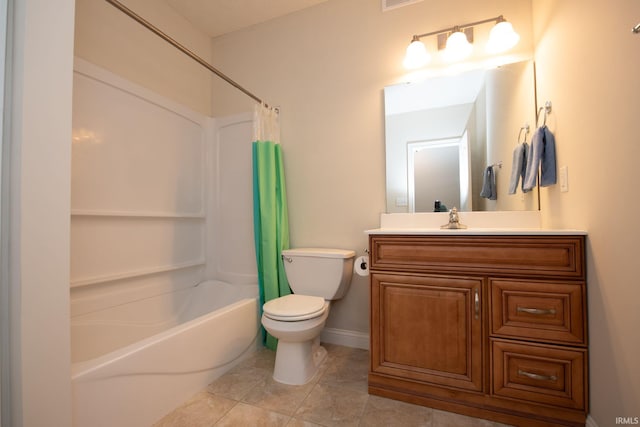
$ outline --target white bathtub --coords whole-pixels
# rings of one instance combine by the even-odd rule
[[[149,426],[227,371],[256,349],[259,328],[257,286],[236,286],[217,281],[206,281],[190,289],[149,298],[109,309],[72,318],[72,356],[73,420],[76,427]]]

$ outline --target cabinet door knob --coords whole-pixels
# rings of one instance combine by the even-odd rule
[[[537,380],[550,381],[554,381],[558,378],[554,375],[547,376],[545,375],[541,375],[525,371],[519,369],[518,371],[518,375],[525,376],[532,379]]]
[[[520,313],[525,313],[537,315],[556,314],[556,310],[552,308],[553,309],[543,309],[533,308],[521,307],[517,307],[516,311]]]

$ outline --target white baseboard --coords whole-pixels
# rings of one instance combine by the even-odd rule
[[[324,328],[320,336],[322,342],[356,348],[365,349],[369,350],[369,335],[363,332],[331,328]]]
[[[588,415],[586,420],[585,427],[598,427],[598,426],[594,419],[589,415]]]

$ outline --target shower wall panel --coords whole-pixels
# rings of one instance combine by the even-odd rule
[[[212,139],[209,132],[211,120],[87,62],[77,59],[74,72],[71,222],[71,295],[72,315],[122,303],[132,298],[140,298],[195,285],[204,279],[206,252],[205,242],[207,213],[205,207],[207,142]]]
[[[214,148],[209,159],[210,182],[215,183],[215,190],[211,192],[209,211],[212,213],[208,241],[215,242],[210,249],[207,264],[207,276],[238,284],[253,284],[257,282],[253,227],[252,168],[252,142],[253,114],[246,113],[216,119],[212,133],[214,137]]]

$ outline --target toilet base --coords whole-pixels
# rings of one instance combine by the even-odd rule
[[[320,340],[317,336],[315,339],[301,342],[286,342],[279,339],[276,356],[273,379],[278,382],[290,385],[302,385],[308,383],[316,373],[320,365],[324,360],[327,354],[326,349],[320,345]]]

